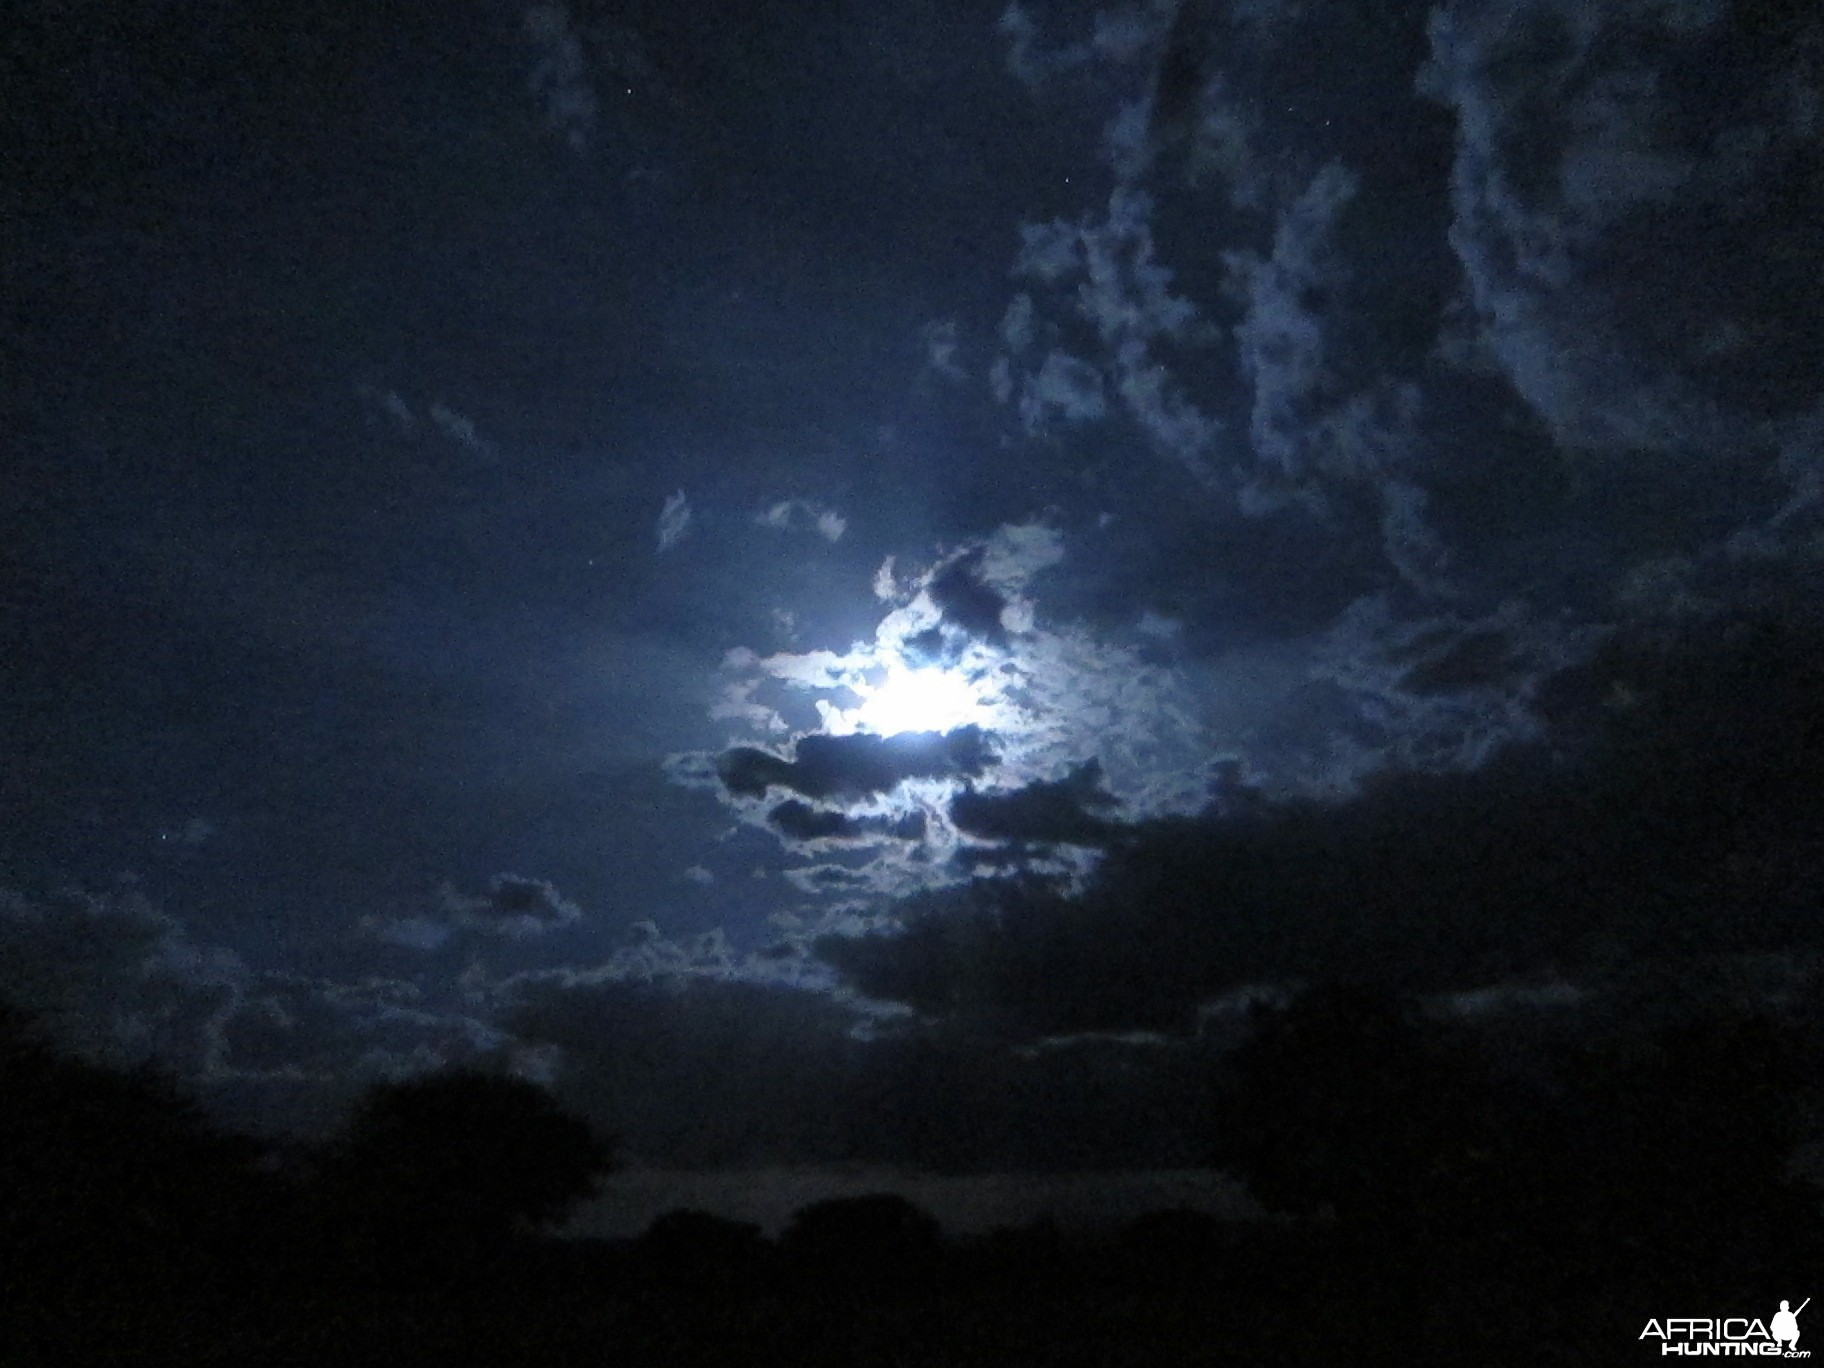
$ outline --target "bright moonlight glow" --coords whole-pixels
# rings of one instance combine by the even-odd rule
[[[852,715],[859,727],[883,736],[909,732],[946,732],[981,720],[982,705],[972,684],[959,674],[937,668],[889,667],[887,680],[871,690]]]

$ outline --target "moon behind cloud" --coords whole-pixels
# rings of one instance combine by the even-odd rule
[[[1045,840],[995,852],[996,841],[960,830],[951,810],[961,795],[999,800],[1097,775],[1097,797],[1124,821],[1199,811],[1209,800],[1212,773],[1223,754],[1183,671],[1161,661],[1145,629],[1110,634],[1038,611],[1030,581],[1064,557],[1064,538],[1037,523],[1006,525],[981,541],[941,554],[921,574],[876,577],[875,596],[890,603],[870,639],[853,641],[846,650],[816,649],[767,655],[737,647],[722,661],[726,682],[711,717],[734,724],[725,752],[675,755],[667,765],[675,781],[715,789],[740,824],[768,832],[802,863],[785,870],[787,880],[818,901],[855,909],[855,899],[895,898],[967,877],[974,853],[1034,869],[1081,869],[1096,853]],[[855,764],[874,753],[869,740],[933,750],[974,732],[987,740],[986,765],[944,774],[908,771],[897,781],[842,790],[826,770],[853,745]],[[949,609],[959,566],[971,567],[979,593],[969,599],[967,629]]]
[[[938,667],[909,667],[898,662],[889,662],[885,682],[872,687],[852,716],[861,729],[888,736],[909,732],[948,732],[963,726],[981,723],[984,705],[972,680],[962,673]]]

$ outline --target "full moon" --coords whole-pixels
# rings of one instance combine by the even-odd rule
[[[910,732],[946,732],[981,720],[982,703],[970,681],[959,674],[938,668],[910,668],[889,665],[886,681],[869,691],[852,715],[859,728],[884,736]]]

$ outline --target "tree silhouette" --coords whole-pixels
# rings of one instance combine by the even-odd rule
[[[127,1071],[58,1052],[27,1018],[0,1004],[0,1323],[0,1358],[9,1363],[146,1361],[145,1340],[198,1318],[193,1306],[205,1287],[243,1304],[265,1242],[264,1224],[271,1210],[271,1180],[257,1168],[263,1145],[216,1129],[173,1081],[147,1069]]]
[[[1791,1176],[1788,1164],[1804,1133],[1803,1106],[1816,1074],[1816,1055],[1789,1026],[1756,1014],[1727,1010],[1694,1015],[1647,1038],[1582,1052],[1566,1071],[1565,1094],[1573,1119],[1563,1157],[1554,1167],[1565,1199],[1559,1222],[1612,1262],[1657,1277],[1659,1287],[1687,1277],[1698,1286],[1714,1286],[1726,1271],[1745,1285],[1817,1259],[1818,1194]]]
[[[1215,1161],[1244,1177],[1256,1197],[1270,1208],[1295,1214],[1333,1213],[1344,1221],[1374,1221],[1386,1228],[1436,1222],[1469,1206],[1500,1166],[1506,1128],[1498,1122],[1497,1092],[1473,1059],[1453,1053],[1394,999],[1354,988],[1330,987],[1309,992],[1285,1010],[1261,1011],[1254,1035],[1233,1054],[1214,1137]]]
[[[599,1178],[613,1167],[612,1146],[582,1121],[563,1112],[545,1090],[523,1079],[460,1069],[375,1087],[361,1100],[343,1133],[324,1154],[317,1180],[321,1215],[352,1244],[359,1272],[410,1274],[414,1268],[437,1271],[476,1266],[516,1240],[557,1224],[595,1191]]]

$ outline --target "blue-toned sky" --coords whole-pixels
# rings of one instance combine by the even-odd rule
[[[963,1172],[1195,1164],[1207,1060],[1239,1001],[1340,975],[1421,993],[1460,1012],[1596,1013],[1679,984],[1812,984],[1818,849],[1799,818],[1818,738],[1805,712],[1824,538],[1824,21],[1809,6],[1672,0],[1313,6],[1282,0],[1162,0],[1134,5],[504,3],[89,6],[26,0],[0,63],[0,987],[90,1051],[166,1061],[240,1123],[320,1131],[365,1081],[477,1059],[544,1079],[649,1167],[896,1164]],[[1628,786],[1699,785],[1717,809],[1633,817]]]

